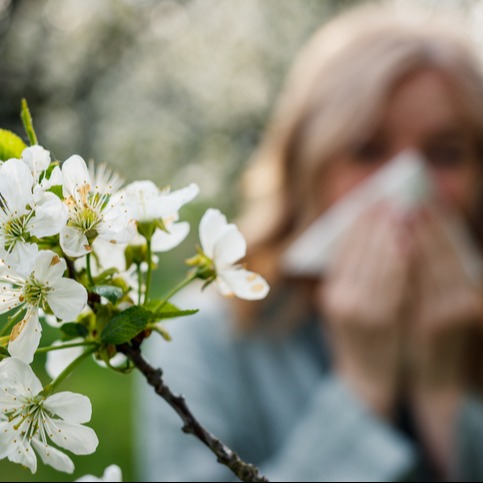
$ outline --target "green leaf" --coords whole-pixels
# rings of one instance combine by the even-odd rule
[[[21,117],[24,127],[29,139],[31,145],[37,145],[38,143],[37,137],[33,125],[33,121],[26,99],[22,99],[21,112]]]
[[[52,186],[48,191],[52,193],[58,197],[59,199],[64,200],[63,189],[64,188],[60,185],[55,185],[57,186]]]
[[[119,345],[127,342],[134,338],[146,328],[153,315],[152,312],[140,306],[134,306],[117,315],[110,320],[102,333],[101,338],[102,343],[109,344]]]
[[[160,309],[156,310],[156,301],[152,301],[154,313],[153,318],[157,321],[166,319],[170,319],[180,317],[184,317],[194,315],[200,311],[198,309],[192,310],[182,310],[177,307],[169,302],[164,303]]]
[[[2,347],[0,345],[0,356],[2,356],[9,357],[10,355],[7,349],[8,348]]]
[[[119,287],[104,285],[94,287],[93,291],[98,295],[107,299],[113,304],[115,304],[124,296],[124,291]]]
[[[0,161],[6,161],[13,158],[21,158],[22,153],[27,147],[23,140],[18,136],[10,131],[0,129]]]
[[[79,337],[83,338],[87,337],[89,333],[87,328],[83,325],[76,323],[66,323],[61,326],[60,329],[62,333],[62,339],[67,340],[74,339]]]

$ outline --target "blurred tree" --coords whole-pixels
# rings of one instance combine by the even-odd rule
[[[194,179],[201,183],[204,196],[226,203],[234,203],[234,191],[223,188],[232,185],[258,141],[288,65],[299,46],[335,10],[354,4],[357,0],[235,0],[231,2],[216,0],[66,0],[0,0],[0,90],[2,97],[0,108],[0,125],[18,128],[18,108],[20,97],[27,96],[37,121],[40,137],[58,158],[62,159],[74,152],[113,164],[128,177],[149,177],[162,184],[171,179],[178,186]]]

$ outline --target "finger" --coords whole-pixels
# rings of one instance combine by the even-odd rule
[[[370,260],[373,251],[368,249],[372,244],[375,237],[379,238],[388,209],[388,208],[380,204],[371,207],[354,225],[353,228],[349,231],[337,256],[337,261],[334,267],[334,273],[338,279],[346,280],[350,280],[352,284],[359,285],[365,281],[366,277],[368,258]]]
[[[459,278],[461,280],[466,280],[467,276],[456,249],[445,228],[443,217],[439,211],[433,207],[425,207],[420,214],[414,224],[414,233],[415,239],[419,248],[419,253],[422,265],[427,269],[422,272],[422,275],[428,277],[437,283],[439,281],[445,284],[449,281]]]
[[[445,230],[438,211],[426,209],[414,226],[413,234],[419,251],[417,284],[419,313],[419,323],[424,325],[433,324],[438,324],[439,329],[445,326],[461,323],[461,319],[468,313],[464,305],[471,306],[467,302],[473,295],[473,288],[456,251]]]
[[[381,221],[380,230],[376,232],[367,247],[368,251],[363,276],[368,288],[372,304],[388,317],[394,316],[396,318],[402,304],[409,271],[408,252],[401,250],[401,246],[407,244],[402,229],[400,218],[393,214]]]

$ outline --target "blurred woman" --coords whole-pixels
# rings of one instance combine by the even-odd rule
[[[377,481],[451,479],[480,480],[483,474],[483,407],[478,396],[482,393],[481,331],[483,327],[482,288],[469,278],[443,226],[448,210],[461,216],[478,247],[482,247],[483,207],[483,70],[461,25],[433,15],[397,14],[387,7],[367,7],[349,12],[324,26],[302,53],[290,77],[269,130],[246,179],[248,205],[245,226],[251,248],[248,258],[250,268],[263,274],[273,286],[269,299],[256,305],[202,300],[200,317],[172,324],[174,344],[152,349],[153,362],[165,369],[168,384],[186,394],[195,414],[213,432],[247,460],[257,465],[271,480],[300,481],[370,480]],[[400,152],[410,149],[423,153],[439,198],[404,217],[387,202],[369,209],[352,227],[326,274],[317,280],[294,279],[283,272],[281,261],[284,251],[313,221]],[[232,478],[204,447],[181,433],[176,416],[151,394],[142,393],[142,422],[139,428],[141,467],[147,480],[220,481]]]

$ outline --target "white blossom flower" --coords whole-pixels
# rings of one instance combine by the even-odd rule
[[[124,179],[115,172],[110,169],[106,164],[102,164],[96,167],[92,159],[89,163],[89,169],[88,169],[90,178],[93,182],[94,189],[97,193],[111,195],[119,191],[124,183]]]
[[[39,319],[39,309],[50,310],[59,319],[63,321],[74,321],[87,303],[87,291],[83,286],[75,281],[63,277],[66,270],[66,262],[51,251],[41,251],[34,258],[34,267],[32,273],[26,277],[10,269],[3,267],[0,271],[0,313],[5,313],[17,308],[21,310],[26,310],[23,320],[14,327],[11,334],[8,349],[11,355],[28,363],[32,362],[40,341],[42,328]]]
[[[111,197],[112,193],[106,190],[104,185],[99,191],[91,183],[91,178],[85,162],[81,157],[75,155],[68,159],[64,164],[62,168],[64,197],[68,210],[68,224],[61,232],[60,243],[65,253],[69,256],[77,258],[92,252],[92,242],[98,237],[114,244],[120,243],[124,244],[129,242],[135,234],[136,229],[134,220],[129,217],[126,211],[119,202],[115,202]]]
[[[187,236],[190,228],[188,222],[178,222],[179,218],[178,213],[182,206],[193,200],[199,194],[199,188],[196,184],[192,184],[182,189],[172,192],[168,189],[160,190],[152,181],[137,181],[127,186],[122,193],[124,199],[123,203],[130,211],[133,217],[141,224],[161,221],[167,231],[157,228],[152,237],[152,249],[153,253],[169,251],[179,245]],[[130,243],[140,245],[146,243],[142,237],[138,237]]]
[[[22,161],[27,165],[33,176],[35,181],[38,182],[42,173],[46,171],[50,165],[51,161],[50,153],[42,147],[37,145],[26,148],[22,154]]]
[[[92,408],[89,399],[85,396],[68,392],[63,392],[47,397],[42,394],[43,388],[40,382],[28,365],[16,358],[9,358],[0,362],[0,460],[6,458],[13,462],[28,467],[34,474],[37,469],[37,453],[43,462],[62,472],[70,473],[74,472],[74,464],[68,456],[48,442],[50,442],[77,455],[86,455],[94,453],[98,445],[98,438],[93,430],[82,425],[91,420]]]
[[[226,218],[219,210],[209,209],[203,217],[200,223],[200,238],[203,254],[196,259],[205,266],[209,273],[208,278],[215,279],[220,293],[225,296],[235,295],[242,299],[255,300],[265,298],[269,291],[269,286],[263,277],[240,266],[235,263],[245,257],[247,247],[245,239],[234,224],[228,224]]]
[[[59,198],[52,193],[33,193],[36,181],[28,165],[21,160],[13,159],[2,164],[0,168],[0,255],[4,258],[6,263],[16,269],[19,273],[26,274],[32,269],[32,261],[39,250],[35,239],[59,234],[67,222],[67,210]],[[32,162],[32,169],[37,173],[45,164]]]
[[[110,465],[105,471],[103,477],[99,478],[92,475],[87,475],[76,480],[76,482],[83,483],[100,483],[104,482],[109,483],[118,483],[122,482],[122,470],[116,465]]]

